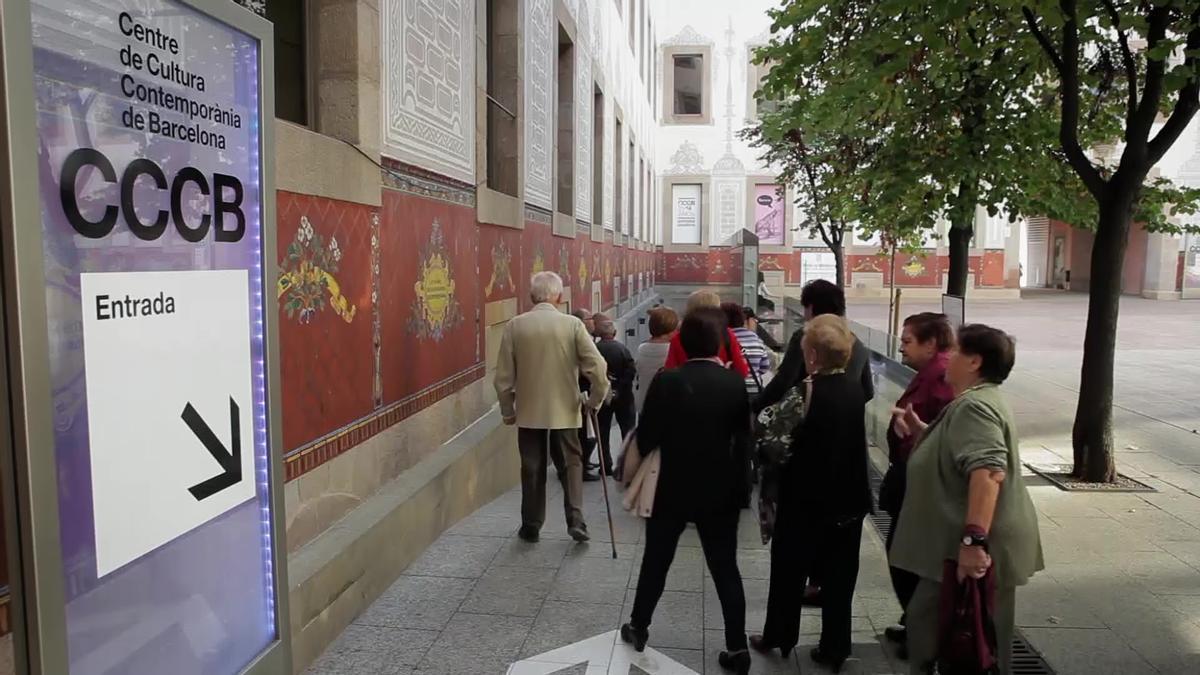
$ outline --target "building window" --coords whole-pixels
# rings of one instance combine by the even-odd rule
[[[779,101],[771,99],[758,101],[758,91],[772,67],[770,63],[758,64],[754,63],[753,50],[747,63],[748,83],[747,116],[749,120],[757,120],[762,113],[773,113],[779,110]]]
[[[702,204],[702,186],[698,184],[673,184],[672,189],[672,234],[671,243],[676,244],[701,244]]]
[[[627,20],[629,35],[629,45],[636,59],[636,32],[637,26],[635,5],[639,0],[630,0],[629,12],[627,14]]]
[[[573,43],[563,28],[558,27],[557,102],[556,118],[557,134],[556,152],[557,158],[557,212],[574,215],[574,175],[575,167],[574,148],[575,144],[574,131],[574,76],[575,72]]]
[[[266,0],[265,17],[274,24],[276,117],[302,125],[310,125],[308,98],[309,89],[307,41],[307,2],[294,0]]]
[[[605,96],[599,87],[594,85],[593,118],[593,168],[592,183],[593,225],[603,225],[603,186],[605,150],[604,146],[605,110]]]
[[[624,212],[623,203],[623,173],[624,169],[623,154],[623,122],[618,116],[615,120],[614,137],[614,203],[614,230],[619,233],[624,232],[623,225],[623,216]]]
[[[515,197],[519,196],[519,133],[517,112],[518,108],[519,0],[487,0],[487,185],[490,189]]]
[[[637,232],[637,239],[641,241],[646,241],[646,218],[648,199],[649,196],[645,179],[645,162],[644,158],[640,158],[638,162],[638,172],[635,179],[639,185],[639,193],[641,197],[639,204],[639,214]]]
[[[625,169],[629,187],[628,210],[628,221],[627,219],[625,234],[632,236],[634,232],[634,228],[636,220],[635,188],[636,184],[636,175],[635,171],[636,163],[636,147],[634,139],[631,135],[628,147],[628,165]]]
[[[674,77],[673,92],[673,111],[675,115],[703,115],[703,77],[704,69],[703,58],[700,54],[673,55],[673,73]]]

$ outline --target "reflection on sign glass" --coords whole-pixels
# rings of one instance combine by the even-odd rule
[[[276,636],[270,542],[263,324],[258,44],[255,40],[180,3],[164,0],[113,3],[94,0],[32,0],[32,26],[38,138],[38,178],[43,224],[46,290],[70,674],[240,673]]]

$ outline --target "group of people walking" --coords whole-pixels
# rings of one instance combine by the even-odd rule
[[[587,435],[580,433],[587,409],[600,411],[600,463],[620,476],[607,441],[614,417],[638,459],[656,453],[656,484],[645,527],[645,548],[631,616],[619,633],[640,652],[650,640],[652,619],[683,530],[694,523],[722,606],[726,642],[719,664],[736,673],[749,673],[752,650],[789,654],[799,641],[801,607],[807,600],[821,604],[822,632],[810,659],[838,671],[851,653],[851,619],[864,517],[875,509],[868,474],[866,407],[874,396],[870,353],[847,326],[843,289],[819,280],[802,289],[805,325],[792,336],[774,378],[768,376],[772,357],[753,327],[753,313],[704,290],[692,295],[682,318],[666,306],[653,309],[648,317],[651,339],[633,354],[617,340],[609,318],[560,314],[562,281],[546,271],[531,280],[534,309],[511,320],[503,335],[495,381],[504,423],[517,425],[522,464],[522,539],[535,542],[543,522],[548,457],[562,480],[568,531],[579,542],[588,537],[580,505]],[[1014,340],[998,329],[975,324],[953,331],[943,315],[918,313],[905,322],[901,352],[916,375],[894,408],[888,438],[890,466],[879,501],[895,523],[886,543],[896,595],[904,611],[900,624],[886,632],[909,657],[913,673],[928,673],[951,657],[939,600],[947,585],[981,584],[990,620],[991,662],[982,656],[979,672],[1008,673],[1016,588],[1043,566],[1035,513],[1022,479],[1015,424],[999,388],[1015,364]],[[771,541],[771,576],[766,620],[761,633],[746,636],[744,591],[737,562],[739,520],[753,493],[752,468],[774,487],[761,493],[764,533]],[[800,401],[782,455],[763,456],[756,432],[756,415]]]

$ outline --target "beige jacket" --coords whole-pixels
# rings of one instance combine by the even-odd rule
[[[581,375],[590,382],[590,397],[586,403],[593,408],[599,408],[609,389],[606,364],[582,322],[576,317],[561,313],[551,304],[543,303],[509,321],[502,336],[494,383],[502,415],[506,420],[515,418],[518,427],[534,429],[578,429],[582,424],[579,379]]]
[[[623,507],[628,511],[632,511],[642,518],[651,518],[655,498],[658,478],[661,467],[661,453],[656,448],[643,459],[637,446],[636,433],[631,433],[626,440],[623,455],[623,477],[627,491],[623,499]]]

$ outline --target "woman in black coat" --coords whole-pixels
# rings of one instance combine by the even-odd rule
[[[809,578],[819,576],[822,581],[822,631],[819,646],[810,653],[813,660],[838,672],[851,651],[851,605],[859,567],[859,548],[864,517],[873,510],[868,479],[863,390],[857,378],[846,372],[855,340],[844,319],[829,314],[813,318],[806,326],[803,347],[808,374],[805,418],[793,437],[792,456],[783,469],[771,556],[772,566],[766,623],[762,635],[751,636],[750,645],[761,652],[777,648],[787,655],[798,641],[803,591]]]

